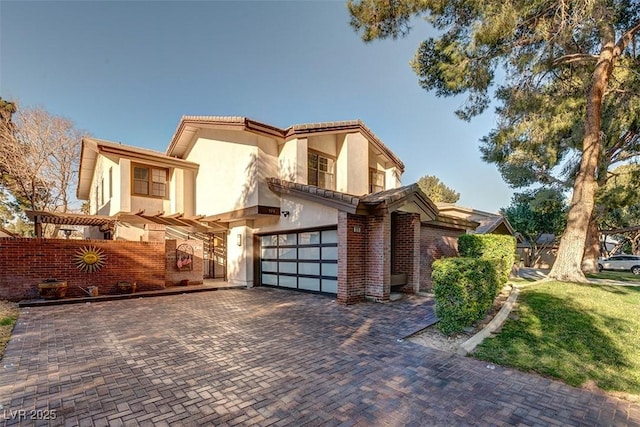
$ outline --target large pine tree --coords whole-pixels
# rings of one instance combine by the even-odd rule
[[[567,126],[572,127],[571,137],[581,136],[576,145],[579,155],[572,179],[573,191],[566,228],[561,240],[557,259],[550,274],[551,278],[567,281],[585,281],[581,265],[598,185],[597,174],[602,166],[601,157],[604,151],[602,132],[604,102],[614,97],[639,97],[637,70],[640,66],[635,37],[640,30],[640,0],[510,0],[350,0],[348,4],[354,29],[361,33],[363,40],[402,36],[408,33],[411,18],[422,15],[437,30],[438,36],[426,40],[420,45],[412,64],[424,89],[435,91],[437,96],[467,95],[467,101],[457,113],[460,118],[467,120],[485,111],[490,102],[497,68],[503,66],[506,78],[496,89],[500,122],[497,131],[503,135],[509,131],[509,141],[532,147],[542,157],[556,157],[558,148],[567,143]],[[582,112],[578,123],[570,117],[576,110]],[[505,143],[503,154],[508,156],[512,147]],[[532,93],[545,95],[531,98]]]

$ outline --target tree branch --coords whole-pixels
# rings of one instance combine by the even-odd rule
[[[554,65],[566,64],[570,64],[580,62],[580,63],[589,62],[596,62],[598,58],[598,55],[579,53],[575,53],[573,54],[567,54],[553,60]]]

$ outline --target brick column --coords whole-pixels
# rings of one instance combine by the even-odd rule
[[[390,214],[386,214],[382,216],[373,216],[367,218],[368,228],[367,238],[366,267],[366,298],[381,302],[389,301],[390,289],[391,262],[390,257],[391,253],[390,249],[391,243],[391,223]]]
[[[393,234],[391,237],[393,243],[392,247],[394,264],[392,266],[392,274],[407,274],[407,283],[401,290],[406,293],[414,293],[419,290],[420,274],[420,216],[416,213],[403,213],[397,212],[392,214],[393,230]]]
[[[349,214],[345,212],[338,212],[338,283],[337,302],[343,304],[352,304],[364,300],[365,293],[366,245],[367,230],[365,217],[358,216]]]

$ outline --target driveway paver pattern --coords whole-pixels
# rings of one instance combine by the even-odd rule
[[[343,426],[408,425],[640,425],[640,406],[596,392],[571,387],[559,382],[397,340],[430,321],[433,315],[432,301],[417,297],[389,304],[364,303],[346,307],[338,305],[332,298],[275,289],[257,288],[73,305],[22,309],[0,368],[0,410],[6,424],[90,426],[125,425],[255,425],[264,426],[339,425]],[[30,416],[41,417],[55,413],[55,420],[29,420]],[[15,416],[23,409],[25,416]]]

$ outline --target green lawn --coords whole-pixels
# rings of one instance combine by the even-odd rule
[[[17,319],[18,315],[18,311],[17,304],[5,301],[0,300],[0,359],[1,359],[7,342],[8,342],[15,323]]]
[[[630,287],[603,285],[585,285],[556,282],[545,282],[522,287],[516,308],[497,335],[484,341],[472,356],[480,359],[557,378],[575,386],[595,383],[600,389],[640,396],[640,287]]]
[[[640,283],[640,275],[635,275],[630,272],[608,271],[603,271],[598,273],[588,273],[585,275],[589,278],[600,279],[604,279],[618,281],[623,282]]]

